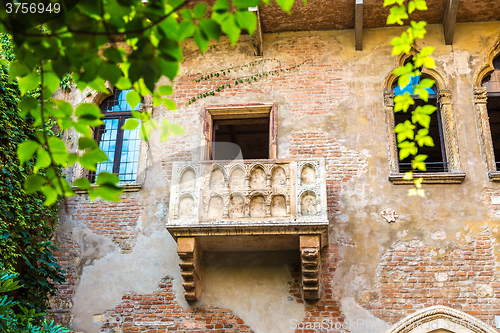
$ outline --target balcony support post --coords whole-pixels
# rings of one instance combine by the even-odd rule
[[[320,289],[321,291],[320,275],[321,257],[320,259],[321,242],[320,235],[300,235],[300,242],[301,263],[302,273],[302,288],[304,300],[312,302],[316,301],[320,299]]]
[[[178,245],[177,250],[179,256],[181,260],[180,263],[181,273],[183,280],[184,293],[185,299],[189,302],[196,301],[200,298],[203,288],[203,252],[195,237],[179,237],[177,240]]]

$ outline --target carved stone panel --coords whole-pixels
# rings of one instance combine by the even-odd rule
[[[179,217],[190,217],[194,215],[195,214],[194,209],[194,200],[192,196],[188,195],[187,195],[180,198],[178,210]]]
[[[183,190],[189,190],[194,188],[195,186],[196,180],[196,176],[195,172],[191,169],[186,169],[182,174],[180,181],[180,188]]]
[[[317,202],[315,194],[311,192],[307,192],[302,196],[301,203],[301,211],[302,215],[307,216],[315,215],[317,212]]]
[[[302,170],[301,173],[301,184],[304,185],[314,185],[316,182],[316,174],[315,170],[312,166],[308,165],[305,165]]]
[[[239,167],[235,167],[232,171],[229,180],[229,185],[231,189],[237,189],[244,188],[245,186],[245,173],[243,169]]]
[[[208,219],[211,220],[222,218],[224,213],[224,206],[223,199],[218,196],[214,196],[210,198],[208,209]]]
[[[245,216],[245,201],[242,195],[236,194],[235,194],[231,196],[230,204],[229,215],[232,218],[241,218]]]
[[[266,175],[263,169],[259,167],[256,167],[251,171],[250,186],[253,189],[264,189],[266,186]]]
[[[272,186],[273,188],[277,188],[286,186],[287,180],[286,182],[287,178],[284,169],[281,167],[275,167],[272,174]]]
[[[273,160],[217,162],[208,161],[199,163],[181,162],[174,163],[171,191],[172,205],[171,203],[169,225],[183,225],[202,222],[209,223],[215,221],[240,221],[265,222],[270,217],[281,220],[290,219],[305,221],[326,221],[326,184],[323,159],[304,159],[295,161],[289,160]]]
[[[262,195],[257,195],[252,198],[250,204],[250,216],[253,217],[265,217],[266,215],[266,204],[265,199]]]
[[[211,175],[210,182],[210,189],[216,190],[225,188],[225,179],[222,170],[217,168],[218,169],[213,170]]]
[[[274,217],[279,217],[286,216],[287,214],[287,206],[285,197],[281,195],[277,195],[272,198],[271,205],[271,215]]]

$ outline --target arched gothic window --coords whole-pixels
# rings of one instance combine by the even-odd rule
[[[458,145],[452,110],[451,92],[448,88],[449,84],[445,77],[439,70],[421,68],[422,76],[435,80],[435,86],[429,89],[429,98],[427,103],[417,97],[414,104],[406,113],[401,111],[394,113],[394,97],[405,92],[413,93],[414,86],[419,82],[421,76],[415,76],[406,87],[399,87],[397,82],[399,78],[391,73],[385,80],[384,102],[386,114],[387,129],[389,144],[389,155],[390,169],[389,180],[396,184],[412,184],[414,181],[404,179],[404,173],[411,170],[411,157],[400,162],[397,144],[396,135],[394,129],[397,124],[411,119],[411,109],[430,103],[438,108],[431,116],[431,121],[428,134],[433,138],[434,147],[418,147],[420,154],[428,155],[426,162],[427,172],[414,171],[422,178],[424,183],[461,183],[466,176],[461,170],[458,152]],[[410,60],[412,55],[403,55],[398,58],[397,67],[403,65]]]
[[[433,139],[434,147],[428,146],[419,147],[419,153],[428,156],[425,162],[426,166],[426,172],[448,172],[448,165],[444,143],[444,138],[441,114],[437,100],[437,88],[434,84],[433,88],[427,88],[429,95],[427,103],[418,96],[414,98],[415,103],[405,112],[400,111],[395,113],[395,125],[402,123],[408,120],[411,121],[411,112],[419,106],[423,106],[427,104],[435,106],[437,110],[431,114],[431,119],[429,127],[429,136]],[[413,95],[414,86],[420,82],[420,76],[411,77],[410,83],[405,87],[398,86],[397,81],[393,87],[394,96],[402,95],[407,92]],[[398,155],[398,160],[399,172],[403,172],[412,171],[411,162],[411,156],[401,161]],[[421,127],[418,123],[416,126],[416,133]],[[422,172],[419,169],[414,172]]]
[[[108,157],[108,161],[97,164],[97,172],[91,174],[91,181],[95,181],[95,175],[104,171],[117,174],[122,182],[132,182],[136,180],[138,167],[140,144],[139,129],[131,130],[123,130],[122,128],[126,120],[131,117],[131,111],[140,109],[140,104],[133,109],[126,100],[126,96],[130,90],[120,90],[115,88],[112,95],[108,97],[100,104],[100,108],[104,116],[103,120],[104,124],[95,130],[95,138],[98,143],[100,148],[105,152]]]
[[[479,126],[483,156],[485,157],[489,179],[495,181],[500,181],[500,173],[499,169],[500,165],[500,38],[485,56],[485,62],[477,71],[474,77],[474,85],[475,109],[479,122]]]

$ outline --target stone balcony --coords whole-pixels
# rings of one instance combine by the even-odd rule
[[[170,199],[169,217],[167,228],[177,241],[185,290],[186,299],[193,301],[199,298],[202,288],[202,251],[267,251],[300,250],[302,255],[303,274],[312,273],[312,278],[303,276],[303,280],[307,280],[312,284],[311,293],[304,286],[304,298],[312,300],[319,298],[319,281],[317,277],[319,266],[319,250],[327,245],[328,227],[325,170],[325,159],[312,159],[286,160],[252,160],[189,162],[174,162]]]

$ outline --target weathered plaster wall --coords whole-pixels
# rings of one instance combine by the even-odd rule
[[[383,102],[383,83],[396,64],[388,42],[401,28],[365,29],[363,51],[354,51],[353,31],[309,32],[269,34],[264,36],[264,58],[274,60],[230,73],[229,79],[220,77],[197,83],[193,81],[204,74],[256,61],[251,44],[245,38],[233,49],[223,41],[201,57],[189,43],[174,96],[179,108],[177,114],[158,106],[152,113],[159,120],[166,118],[183,126],[187,134],[159,145],[156,133],[147,147],[143,188],[138,192],[124,193],[124,199],[138,207],[136,217],[122,214],[129,205],[89,204],[85,194],[71,200],[70,213],[60,212],[64,217],[60,231],[61,261],[68,269],[69,282],[62,287],[54,315],[73,325],[74,331],[97,332],[102,324],[106,332],[134,321],[149,311],[141,306],[157,306],[152,313],[163,313],[159,306],[171,307],[182,314],[169,329],[189,331],[213,329],[196,326],[198,316],[205,319],[226,312],[239,325],[248,325],[253,332],[294,332],[293,323],[319,323],[327,318],[333,323],[373,323],[371,332],[381,332],[380,328],[424,306],[446,304],[472,313],[469,300],[453,302],[454,296],[433,297],[424,303],[406,301],[404,296],[391,296],[402,308],[390,308],[382,299],[383,273],[388,254],[402,244],[418,244],[417,248],[425,249],[427,260],[439,266],[455,253],[477,243],[479,237],[490,237],[491,263],[490,303],[478,302],[479,307],[492,306],[500,296],[498,281],[499,228],[498,202],[499,184],[488,181],[485,160],[481,150],[479,129],[474,109],[472,79],[488,51],[500,37],[500,23],[457,24],[453,46],[444,46],[442,26],[431,25],[425,42],[418,42],[417,46],[434,45],[438,69],[446,75],[450,85],[462,169],[467,175],[463,183],[456,185],[425,185],[426,198],[407,197],[408,187],[393,184],[387,180],[389,169],[388,142]],[[165,230],[172,162],[176,160],[200,160],[202,138],[201,111],[204,106],[219,104],[243,104],[255,102],[278,102],[278,158],[323,156],[327,163],[327,185],[330,226],[330,246],[324,250],[322,278],[325,296],[318,304],[304,304],[297,289],[298,255],[292,253],[260,254],[205,254],[205,290],[200,302],[188,305],[183,299],[175,242]],[[185,107],[184,103],[193,97],[239,77],[280,68],[288,69],[296,66],[293,70],[219,92]],[[379,213],[389,207],[399,215],[395,223],[388,223]],[[112,219],[105,232],[97,229],[96,224],[101,214]],[[115,226],[124,226],[128,236],[125,249],[122,240],[113,231]],[[412,276],[404,274],[393,284],[402,289]],[[85,100],[84,95],[73,92],[66,97],[74,103]],[[155,294],[167,293],[173,299],[163,299],[155,305]],[[351,325],[348,331],[363,332],[367,328]],[[482,319],[491,321],[495,313],[487,312]],[[476,290],[482,282],[470,280]],[[440,283],[435,275],[429,283]],[[238,326],[237,331],[244,331],[246,326]],[[402,273],[410,264],[402,264]],[[228,331],[236,327],[219,327]],[[488,226],[488,236],[482,236]]]

